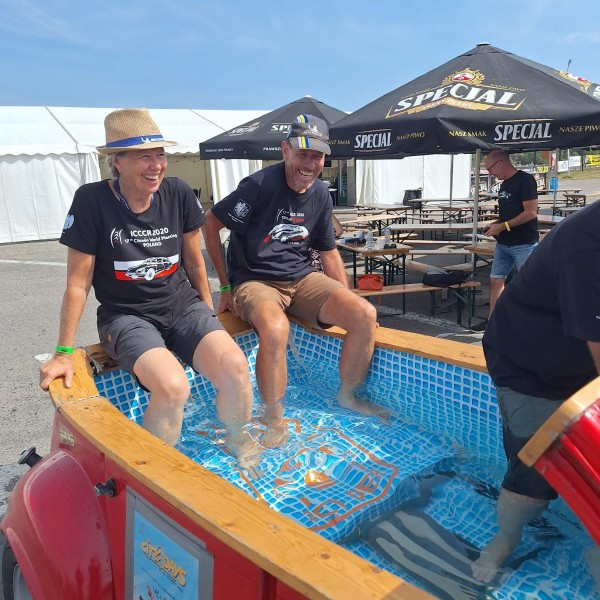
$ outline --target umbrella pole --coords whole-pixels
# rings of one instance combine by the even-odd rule
[[[480,184],[481,154],[481,150],[479,147],[476,151],[475,170],[473,197],[473,220],[472,241],[473,245],[477,243],[478,219],[479,188]],[[472,268],[475,272],[476,264],[476,254],[473,252],[472,261]]]
[[[551,177],[550,181],[554,180],[553,199],[553,215],[555,212],[556,204],[558,188],[558,167],[559,153],[560,149],[556,147],[555,154],[554,167],[551,171],[550,175]]]
[[[454,161],[454,156],[452,153],[451,157],[450,170],[450,184],[449,201],[450,209],[452,208],[453,192],[453,183]],[[450,213],[451,215],[451,210]]]

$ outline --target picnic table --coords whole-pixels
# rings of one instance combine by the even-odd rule
[[[415,198],[406,200],[407,205],[411,207],[413,213],[418,211],[420,216],[421,216],[423,208],[435,205],[440,206],[461,205],[465,205],[471,198],[458,198],[454,199],[448,198],[429,198],[425,199],[421,198]]]
[[[352,254],[352,263],[354,288],[357,284],[357,266],[358,258],[364,259],[365,273],[370,273],[378,268],[382,269],[384,280],[384,285],[391,283],[396,275],[401,274],[403,277],[403,284],[405,280],[405,260],[406,256],[411,250],[410,246],[402,244],[395,244],[396,248],[378,249],[367,249],[364,244],[349,244],[338,241],[337,246],[338,250],[342,250]],[[401,258],[401,263],[396,262],[398,258]]]
[[[553,215],[557,216],[561,216],[565,217],[570,215],[583,209],[583,206],[565,206],[561,207],[555,207],[553,210]]]
[[[555,190],[556,192],[569,193],[580,193],[582,190],[582,188],[561,188],[556,190],[552,189],[538,189],[537,191],[538,195],[547,195],[554,194]]]
[[[390,230],[393,236],[395,234],[402,243],[402,234],[407,236],[413,233],[421,233],[423,240],[426,233],[434,234],[455,233],[457,240],[461,233],[472,231],[475,223],[471,222],[451,223],[395,223],[390,225]],[[485,229],[495,221],[482,221],[477,223],[477,229]]]
[[[561,222],[566,217],[562,216],[554,215],[546,215],[538,214],[537,217],[538,223],[538,227],[543,226],[542,228],[550,228]]]
[[[346,220],[344,223],[347,225],[352,225],[360,227],[362,225],[374,225],[378,230],[380,236],[384,227],[391,223],[406,221],[406,213],[410,208],[406,206],[389,208],[387,213],[369,214],[367,215],[363,214],[355,218]]]
[[[563,192],[565,204],[568,207],[574,206],[575,207],[585,207],[587,198],[585,194],[577,193],[573,193]]]
[[[361,206],[339,208],[335,207],[333,209],[333,215],[358,215],[367,214],[373,212],[382,212],[382,209],[376,209],[372,207],[359,205]]]
[[[420,254],[435,252],[434,250],[416,250],[409,245],[397,244],[395,248],[367,250],[364,245],[358,246],[337,242],[338,249],[352,253],[353,262],[353,277],[354,287],[357,288],[357,257],[365,258],[365,273],[373,272],[377,268],[383,268],[384,285],[381,290],[352,290],[359,295],[369,297],[379,297],[383,295],[402,295],[402,313],[406,313],[406,294],[425,293],[431,294],[432,315],[435,313],[435,302],[434,293],[443,289],[442,287],[431,286],[420,283],[406,284],[407,255],[416,252]],[[464,283],[451,286],[448,291],[457,298],[457,323],[462,325],[462,310],[465,305],[468,309],[469,323],[473,312],[474,302],[474,290],[481,285],[479,281],[465,281]],[[458,254],[464,256],[465,252],[462,246],[458,248],[448,248],[446,254]],[[395,285],[394,279],[397,274],[402,274],[402,283]]]
[[[490,266],[494,256],[496,245],[496,241],[489,241],[485,242],[478,242],[465,246],[466,250],[472,253],[474,259],[473,261],[474,267],[473,274],[476,274],[481,269],[477,267],[481,262],[485,266]]]
[[[441,218],[442,222],[460,222],[469,218],[472,220],[473,211],[473,207],[474,206],[462,203],[451,204],[428,204],[421,209],[421,215],[425,214],[431,216],[437,212],[441,213]]]

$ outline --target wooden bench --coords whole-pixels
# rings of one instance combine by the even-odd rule
[[[431,269],[460,270],[469,271],[473,270],[473,266],[472,261],[464,262],[452,265],[437,266],[424,263],[414,260],[406,260],[406,270],[411,270],[416,272],[425,273]],[[489,263],[483,260],[479,260],[475,266],[475,270],[480,269],[489,264]]]
[[[586,206],[586,194],[576,193],[568,193],[564,192],[563,195],[565,199],[565,206],[579,206],[583,207]]]
[[[474,301],[475,289],[481,286],[481,282],[474,280],[469,280],[462,283],[444,287],[440,286],[431,286],[421,283],[401,284],[384,286],[381,290],[368,290],[352,289],[353,292],[362,297],[378,297],[390,295],[402,295],[403,299],[402,313],[406,314],[405,296],[408,294],[421,293],[426,292],[430,294],[431,300],[431,314],[435,315],[436,304],[435,303],[435,292],[447,289],[457,300],[457,324],[462,325],[462,312],[463,306],[467,306],[468,322],[469,327],[474,313]]]
[[[442,247],[438,248],[414,248],[408,252],[408,256],[414,257],[425,256],[457,256],[455,255],[466,257],[470,255],[470,252],[463,247]]]
[[[444,240],[436,240],[420,239],[416,238],[403,242],[407,245],[415,247],[425,247],[423,248],[432,247],[430,248],[439,247],[443,248],[448,247],[462,247],[470,244],[470,241],[465,240],[461,241],[453,241],[449,242]],[[411,235],[416,236],[416,233]]]

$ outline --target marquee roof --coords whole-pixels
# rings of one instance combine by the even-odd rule
[[[96,152],[96,147],[105,144],[103,120],[113,108],[56,107],[37,106],[0,106],[0,155],[14,155],[86,154]],[[165,138],[179,142],[179,146],[166,148],[167,152],[173,154],[199,153],[199,143],[269,111],[265,110],[149,109]]]

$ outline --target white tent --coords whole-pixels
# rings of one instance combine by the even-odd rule
[[[18,242],[58,238],[75,191],[80,185],[111,176],[95,148],[105,143],[103,120],[113,108],[41,107],[5,107],[0,107],[0,243]],[[201,200],[206,208],[230,193],[242,178],[262,167],[261,161],[233,160],[200,161],[198,143],[258,117],[269,111],[178,109],[149,109],[166,139],[177,141],[180,146],[165,148],[169,155],[167,175],[180,177],[201,192]],[[434,156],[388,161],[356,161],[357,200],[363,203],[393,204],[402,201],[405,189],[425,188],[424,198],[446,196],[449,191],[448,156]],[[469,170],[466,157],[462,163],[455,162],[453,194],[456,198],[468,196]]]
[[[0,242],[21,241],[56,237],[60,230],[74,191],[81,184],[99,179],[100,175],[95,149],[81,144],[69,134],[45,107],[3,107],[0,111]]]
[[[113,108],[43,107],[0,107],[0,243],[15,242],[58,238],[75,190],[82,184],[99,180],[110,175],[95,149],[104,143],[104,118]],[[199,142],[269,111],[230,110],[151,109],[151,113],[165,138],[179,142],[179,146],[166,148],[170,155],[167,175],[184,178],[191,186],[202,191],[201,200],[207,201],[213,194],[213,188],[220,190],[220,194],[231,190],[239,178],[251,173],[251,163],[247,161],[229,161],[212,169],[206,162],[199,159]]]
[[[445,155],[435,155],[408,157],[403,159],[379,160],[356,160],[356,176],[357,204],[402,204],[405,190],[422,189],[422,197],[426,199],[452,199],[468,198],[470,194],[470,181],[471,155],[460,154],[455,156]],[[452,180],[452,189],[449,188]]]

